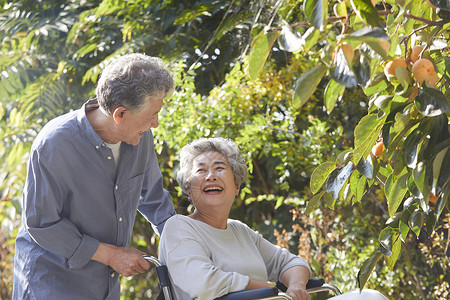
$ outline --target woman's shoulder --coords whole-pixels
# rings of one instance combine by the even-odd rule
[[[236,232],[242,233],[251,234],[251,235],[256,234],[256,231],[252,229],[246,224],[241,221],[233,219],[228,219],[228,226],[233,230]]]
[[[186,216],[178,214],[175,214],[166,221],[164,228],[167,228],[176,229],[180,227],[183,228],[186,227],[182,225],[187,224],[191,223],[190,222],[190,218]]]

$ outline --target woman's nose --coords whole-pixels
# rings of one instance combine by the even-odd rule
[[[216,174],[212,171],[208,171],[207,175],[206,176],[206,180],[211,181],[215,180],[217,179]]]

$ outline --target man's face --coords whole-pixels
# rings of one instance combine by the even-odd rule
[[[144,133],[152,128],[157,128],[159,124],[158,119],[158,114],[162,108],[163,102],[163,98],[153,98],[147,100],[148,105],[142,110],[134,112],[128,111],[127,109],[123,115],[123,119],[120,125],[120,137],[121,141],[131,145],[137,145],[142,137]]]

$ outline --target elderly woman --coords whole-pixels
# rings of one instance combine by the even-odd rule
[[[177,175],[177,180],[183,191],[194,204],[195,210],[190,216],[176,215],[167,221],[160,241],[159,254],[160,260],[168,267],[174,289],[175,297],[179,300],[188,299],[211,300],[231,292],[274,286],[270,282],[282,281],[288,288],[287,293],[295,299],[310,299],[305,289],[311,271],[307,262],[283,249],[272,244],[243,223],[228,218],[233,203],[238,194],[247,174],[247,167],[234,141],[222,138],[205,139],[201,138],[182,148],[180,156],[180,169]]]

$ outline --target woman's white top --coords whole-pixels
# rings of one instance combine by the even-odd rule
[[[166,222],[159,246],[159,258],[163,264],[167,265],[176,299],[181,300],[190,299],[211,300],[231,292],[241,291],[245,289],[250,279],[265,282],[270,281],[279,282],[284,271],[294,266],[305,266],[311,274],[311,270],[307,262],[301,258],[292,254],[287,250],[274,245],[265,239],[258,233],[240,221],[229,219],[225,230],[215,228],[207,224],[182,215],[175,215]]]

